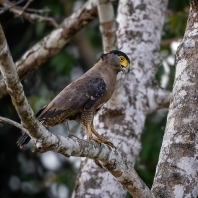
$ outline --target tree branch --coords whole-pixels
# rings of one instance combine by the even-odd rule
[[[103,50],[106,53],[112,50],[117,49],[116,36],[117,24],[115,20],[113,7],[111,2],[108,1],[110,0],[98,0],[97,6],[99,18],[100,24],[100,31],[102,36]]]
[[[128,162],[124,160],[119,152],[115,149],[108,147],[104,144],[99,145],[93,141],[88,141],[77,139],[74,140],[70,138],[65,138],[61,136],[55,136],[54,138],[52,134],[51,140],[46,136],[46,143],[37,144],[33,151],[42,153],[50,150],[58,153],[62,154],[67,157],[73,156],[82,157],[86,156],[94,160],[100,160],[100,165],[111,173],[115,178],[119,182],[129,191],[132,196],[136,197],[140,197],[145,198],[143,197],[155,198],[151,192],[145,184],[139,177],[133,167]],[[22,125],[9,119],[0,116],[0,121],[14,126],[20,129],[24,132],[29,134],[28,130],[22,127]],[[64,147],[49,148],[48,143],[55,145],[64,145]],[[93,154],[93,150],[95,150],[94,152]]]
[[[33,1],[34,0],[28,0],[25,6],[23,7],[22,12],[23,13],[27,8]]]
[[[0,14],[4,13],[5,12],[11,8],[12,8],[17,5],[25,1],[26,0],[20,0],[14,3],[8,7],[4,7],[0,8],[1,9]],[[1,2],[0,0],[0,3],[2,6]]]
[[[23,129],[22,125],[14,121],[0,116],[0,122],[6,123],[14,126],[20,129],[25,133],[29,133],[28,132],[24,127]]]
[[[58,27],[58,25],[53,18],[45,17],[35,14],[31,13],[31,14],[25,11],[25,10],[31,1],[28,1],[26,5],[22,8],[14,5],[17,5],[10,2],[11,1],[4,0],[0,0],[0,4],[7,9],[4,10],[8,10],[18,16],[20,16],[27,20],[31,22],[34,21],[44,22],[47,23],[53,27],[56,28]]]
[[[106,168],[115,178],[119,182],[128,189],[131,195],[135,197],[150,198],[154,198],[153,194],[139,177],[133,168],[132,165],[123,159],[120,153],[115,149],[103,144],[100,145],[93,141],[87,141],[78,139],[78,138],[74,140],[70,138],[52,134],[42,126],[34,116],[34,113],[29,105],[25,95],[23,89],[22,85],[17,74],[17,72],[6,42],[1,26],[0,27],[0,70],[5,79],[6,86],[16,110],[22,122],[22,126],[27,130],[26,132],[32,137],[35,144],[34,152],[54,151],[68,157],[73,156],[84,157],[84,156],[88,157],[92,159],[99,160],[102,166]],[[17,125],[14,123],[15,127]]]
[[[147,114],[149,114],[157,110],[158,109],[164,108],[168,108],[169,106],[170,101],[172,94],[171,92],[164,89],[155,84],[153,85],[152,85],[147,88],[147,92],[148,106]]]
[[[72,14],[70,17],[66,18],[60,26],[55,30],[51,32],[48,36],[44,37],[41,41],[36,44],[25,53],[20,60],[16,62],[17,70],[20,79],[22,80],[26,78],[31,72],[37,69],[40,65],[46,61],[51,57],[59,52],[62,47],[68,42],[71,37],[91,21],[97,16],[97,10],[96,6],[92,1],[88,1],[85,5]],[[7,94],[5,83],[0,81],[0,98]],[[1,77],[0,80],[2,79]]]
[[[8,47],[2,28],[0,26],[0,69],[1,73],[5,80],[6,87],[9,94],[11,96],[12,102],[20,118],[22,123],[22,127],[23,127],[28,130],[32,137],[33,135],[35,139],[36,138],[39,138],[40,134],[39,136],[35,131],[40,131],[46,129],[34,118],[34,113],[30,107],[26,98],[24,94],[22,85],[17,74],[15,64],[14,66],[13,60]]]

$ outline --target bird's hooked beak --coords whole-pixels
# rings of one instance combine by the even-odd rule
[[[130,72],[130,68],[129,65],[126,67],[122,67],[122,70],[120,70],[124,73],[129,73]]]

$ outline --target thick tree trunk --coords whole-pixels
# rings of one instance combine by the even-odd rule
[[[95,119],[95,124],[98,132],[114,143],[114,144],[127,160],[134,164],[136,159],[139,154],[141,147],[140,139],[147,114],[166,104],[169,101],[170,97],[169,93],[157,87],[153,82],[160,61],[159,52],[159,47],[162,29],[164,22],[164,12],[165,12],[168,0],[151,0],[145,1],[133,0],[122,0],[119,5],[118,12],[118,21],[119,27],[117,32],[118,48],[128,54],[131,60],[131,71],[127,73],[124,73],[118,77],[117,89],[116,89],[112,98]],[[76,186],[73,197],[93,197],[102,198],[106,197],[121,198],[126,196],[126,190],[107,172],[99,167],[91,160],[86,159],[82,162],[79,175],[77,179]]]
[[[198,128],[197,120],[198,114],[197,108],[198,100],[198,64],[197,60],[198,48],[198,5],[197,0],[193,0],[191,4],[187,25],[184,37],[177,51],[176,58],[176,67],[175,80],[173,90],[173,97],[169,109],[166,128],[156,173],[152,190],[157,197],[165,198],[174,197],[192,197],[196,198],[198,195],[198,179],[197,175],[198,171],[198,164],[197,160],[198,156],[198,136],[197,132]]]

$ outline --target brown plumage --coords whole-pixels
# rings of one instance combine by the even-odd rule
[[[115,87],[117,73],[125,67],[129,65],[130,61],[125,53],[115,50],[107,54],[103,54],[99,62],[97,63],[81,77],[67,86],[47,105],[43,108],[37,112],[36,116],[41,123],[45,126],[49,126],[51,127],[68,120],[74,120],[81,123],[83,127],[87,132],[89,140],[94,140],[98,142],[98,143],[102,142],[107,144],[113,147],[112,143],[107,141],[101,136],[97,133],[93,126],[93,119],[95,114],[111,97]],[[22,147],[29,142],[30,138],[26,133],[18,140],[17,144]],[[93,132],[96,137],[91,136]]]

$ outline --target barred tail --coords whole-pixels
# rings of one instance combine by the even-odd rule
[[[30,140],[31,138],[25,133],[18,139],[17,143],[17,147],[18,146],[21,148],[25,146]]]

